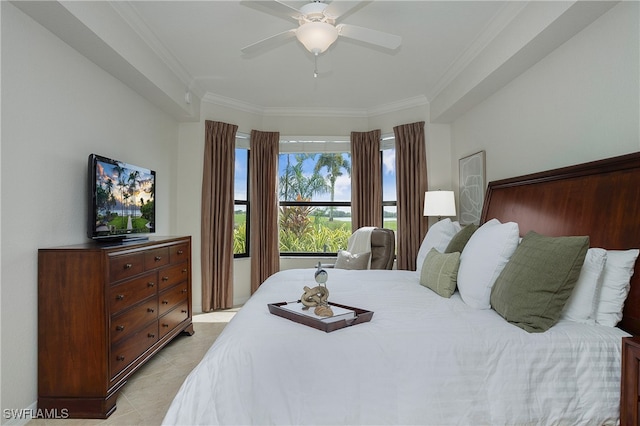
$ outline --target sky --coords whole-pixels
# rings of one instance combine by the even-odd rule
[[[138,184],[135,189],[133,197],[129,202],[139,207],[141,198],[145,203],[149,201],[154,197],[151,193],[151,185],[153,181],[153,176],[150,170],[120,162],[119,165],[124,169],[122,173],[123,179],[126,184],[129,184],[128,177],[133,172],[138,171],[139,175],[137,179]],[[117,201],[117,205],[116,209],[121,208],[123,202],[122,195],[122,188],[118,186],[119,178],[119,174],[116,169],[116,165],[106,162],[98,161],[96,165],[96,183],[106,189],[108,180],[113,181],[112,189],[112,193]]]

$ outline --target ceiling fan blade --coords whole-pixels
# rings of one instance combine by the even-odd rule
[[[240,3],[261,11],[289,20],[291,19],[298,21],[299,17],[303,15],[301,11],[278,0],[242,0]]]
[[[366,4],[371,2],[373,0],[353,1],[341,1],[335,0],[329,3],[324,11],[324,15],[329,18],[333,19],[335,21],[354,11],[354,9],[364,6]]]
[[[291,38],[295,37],[296,29],[291,29],[286,31],[272,36],[254,43],[241,49],[242,54],[251,54],[270,47],[273,47]]]
[[[387,33],[362,27],[344,24],[336,25],[339,35],[345,37],[390,49],[397,49],[400,45],[402,41],[400,36]]]

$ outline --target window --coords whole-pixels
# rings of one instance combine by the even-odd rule
[[[250,216],[249,199],[249,161],[248,136],[239,134],[236,139],[235,160],[234,189],[234,229],[233,248],[234,258],[245,257],[249,257],[249,220]]]
[[[279,161],[279,184],[280,218],[279,228],[280,252],[285,255],[316,255],[320,253],[336,253],[340,249],[346,249],[348,238],[351,234],[351,158],[348,141],[281,141]]]
[[[383,204],[383,227],[390,229],[397,233],[397,204],[396,181],[395,146],[395,136],[391,135],[383,135],[381,145],[382,177],[383,194],[382,198]]]
[[[287,140],[280,141],[279,170],[279,203],[280,207],[279,230],[279,245],[281,254],[299,256],[337,253],[341,249],[346,249],[348,239],[351,234],[351,166],[350,143],[348,139],[327,141]],[[250,203],[249,196],[249,135],[238,134],[236,141],[234,228],[234,257],[249,257],[249,244]],[[397,231],[397,208],[394,136],[383,136],[380,160],[382,164],[383,182],[383,227]]]

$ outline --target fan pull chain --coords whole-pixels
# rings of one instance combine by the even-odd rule
[[[317,51],[314,55],[314,78],[316,78],[318,77],[317,64],[317,59],[318,55]]]

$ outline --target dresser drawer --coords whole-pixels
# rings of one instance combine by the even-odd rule
[[[113,378],[147,350],[151,346],[158,341],[158,325],[156,322],[133,334],[128,338],[119,343],[112,345],[110,365],[110,376]]]
[[[148,299],[134,306],[111,318],[110,334],[112,344],[124,339],[134,333],[136,330],[152,321],[157,321],[158,313],[157,298],[152,296]]]
[[[168,247],[164,247],[156,249],[145,251],[144,260],[145,270],[149,270],[164,266],[170,263],[170,253]]]
[[[145,299],[150,296],[157,294],[157,272],[152,272],[135,279],[113,286],[109,290],[109,305],[110,313],[114,314]]]
[[[187,299],[188,291],[188,282],[184,282],[162,292],[159,296],[159,315],[163,315],[174,307],[179,303]]]
[[[178,244],[170,247],[170,262],[175,264],[176,263],[184,261],[189,259],[190,255],[190,243],[185,243],[183,244]]]
[[[159,275],[160,289],[165,289],[183,281],[187,280],[189,277],[189,262],[183,262],[177,265],[168,267],[163,269],[159,271]]]
[[[164,337],[164,336],[189,317],[188,302],[185,300],[180,304],[159,319],[159,324],[160,338]]]
[[[109,260],[109,272],[110,282],[118,281],[138,274],[144,272],[144,253],[135,253],[133,254],[113,256]]]

